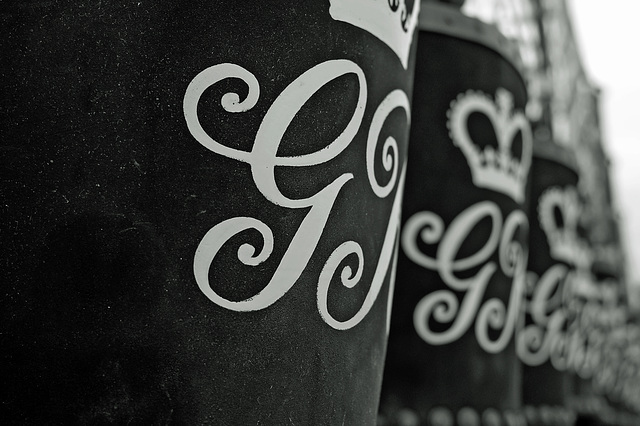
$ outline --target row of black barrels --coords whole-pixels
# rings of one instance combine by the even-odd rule
[[[587,411],[567,399],[597,398],[635,420],[639,366],[629,358],[638,345],[622,325],[627,323],[614,273],[603,286],[594,273],[594,252],[580,232],[579,172],[564,150],[540,138],[526,115],[527,89],[516,51],[495,28],[466,17],[453,7],[417,1],[333,0],[297,2],[117,2],[106,0],[2,5],[2,170],[3,228],[2,368],[4,424],[85,424],[348,425],[383,424],[422,425],[574,424],[582,413],[596,421],[602,409]],[[616,350],[603,350],[603,340],[616,335]],[[606,364],[604,377],[593,373]]]

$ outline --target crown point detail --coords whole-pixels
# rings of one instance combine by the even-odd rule
[[[546,235],[550,250],[551,257],[568,263],[577,266],[589,267],[592,262],[592,253],[586,241],[580,238],[577,231],[580,214],[582,209],[578,194],[574,187],[569,186],[565,188],[553,187],[546,190],[540,197],[538,203],[538,214],[540,226]]]
[[[513,112],[514,104],[513,95],[504,88],[497,88],[495,97],[495,101],[483,92],[471,90],[459,94],[450,104],[450,108],[447,112],[447,125],[451,139],[456,146],[461,149],[470,167],[474,185],[503,193],[518,202],[523,202],[525,197],[525,188],[531,161],[533,140],[530,125],[523,112]],[[497,137],[497,146],[487,145],[482,148],[478,147],[469,133],[468,122],[471,113],[479,113],[485,115],[490,121]],[[515,137],[519,132],[522,136],[522,151],[519,158],[513,157],[512,146]]]
[[[413,8],[410,13],[404,0],[330,0],[330,6],[329,13],[334,20],[342,21],[363,29],[375,36],[391,48],[401,61],[403,67],[407,70],[413,36],[417,25],[420,6],[420,0],[414,0]]]

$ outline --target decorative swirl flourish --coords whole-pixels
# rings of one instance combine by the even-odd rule
[[[255,229],[262,235],[264,243],[261,251],[256,255],[254,247],[246,243],[240,246],[237,253],[239,260],[244,264],[250,266],[257,266],[269,257],[273,249],[273,235],[271,229],[261,221],[248,217],[237,217],[223,221],[208,231],[202,239],[196,251],[194,259],[194,274],[201,291],[213,302],[225,308],[236,311],[247,311],[254,310],[254,306],[269,303],[267,299],[273,299],[274,294],[268,294],[263,290],[256,295],[245,300],[236,302],[225,299],[214,291],[209,284],[209,266],[225,242],[235,235],[246,230]]]
[[[208,149],[218,154],[240,161],[250,162],[250,153],[225,146],[213,139],[203,128],[198,117],[198,101],[207,89],[220,81],[230,78],[236,78],[241,80],[248,86],[248,93],[246,99],[240,102],[238,93],[226,93],[221,100],[222,107],[228,112],[236,113],[245,112],[253,108],[257,103],[260,93],[259,83],[253,74],[236,64],[225,63],[212,66],[200,72],[188,85],[183,101],[183,111],[188,128],[194,138]]]
[[[548,358],[548,340],[545,338],[546,334],[544,329],[536,325],[529,325],[523,328],[517,333],[516,344],[516,353],[521,361],[530,366],[538,366],[545,362]]]
[[[333,276],[343,261],[350,255],[355,254],[358,260],[358,267],[355,275],[350,266],[345,266],[340,275],[341,283],[348,288],[353,288],[361,279],[364,268],[364,257],[362,249],[360,245],[353,241],[347,241],[335,249],[326,262],[324,267],[319,277],[318,293],[317,295],[318,309],[326,323],[336,329],[346,329],[345,324],[333,318],[328,312],[328,308],[327,304],[329,285]]]
[[[335,319],[328,310],[328,292],[332,278],[343,260],[350,254],[356,254],[358,258],[358,270],[356,274],[352,274],[351,268],[344,268],[341,273],[341,280],[343,285],[348,288],[353,288],[360,280],[364,263],[364,258],[361,247],[353,241],[347,241],[337,248],[328,259],[320,275],[317,290],[317,299],[318,309],[325,322],[332,327],[339,330],[349,329],[361,322],[371,309],[380,291],[389,268],[393,263],[393,259],[397,254],[397,240],[400,224],[400,212],[406,167],[403,168],[394,200],[388,224],[379,258],[369,290],[361,307],[357,313],[348,320],[342,321]],[[389,297],[392,297],[390,288]]]
[[[499,258],[501,269],[506,276],[513,278],[511,291],[507,307],[501,299],[493,298],[485,302],[479,311],[475,326],[476,336],[481,347],[490,353],[498,353],[506,347],[512,336],[519,315],[525,287],[527,256],[527,251],[520,242],[515,239],[517,228],[523,228],[528,232],[528,220],[523,211],[515,210],[508,216],[503,229],[499,247]],[[489,328],[496,330],[502,329],[496,340],[492,340],[489,335]]]
[[[368,135],[366,157],[368,177],[371,186],[374,192],[379,198],[383,198],[387,197],[395,185],[397,179],[398,163],[398,145],[396,140],[392,136],[387,137],[383,146],[383,166],[386,171],[392,170],[392,175],[388,183],[384,186],[379,185],[376,179],[375,174],[374,160],[377,143],[384,123],[393,110],[397,108],[401,108],[405,110],[407,121],[410,122],[410,105],[408,97],[404,91],[397,89],[388,94],[375,111],[369,131]]]
[[[407,257],[417,264],[425,268],[437,270],[438,266],[436,259],[430,257],[421,252],[417,243],[416,236],[419,235],[422,241],[427,244],[436,244],[441,239],[445,229],[444,222],[437,214],[429,211],[423,211],[415,214],[408,219],[403,228],[401,239],[401,243],[403,250]]]
[[[421,338],[430,344],[441,345],[455,341],[463,335],[469,327],[475,316],[478,303],[486,287],[488,280],[478,282],[477,286],[472,287],[465,296],[461,308],[456,294],[446,290],[436,291],[422,298],[414,310],[413,320],[416,331]],[[450,328],[443,332],[437,332],[430,329],[428,319],[431,317],[441,324],[453,322]]]

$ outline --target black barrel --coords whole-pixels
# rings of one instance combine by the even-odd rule
[[[400,204],[405,175],[419,3],[412,1],[337,0],[315,1],[106,1],[5,2],[1,8],[2,243],[2,337],[3,423],[8,424],[198,424],[235,425],[335,424],[362,425],[375,423],[387,340],[388,302],[399,235]]]
[[[513,339],[524,290],[527,253],[527,185],[532,153],[532,132],[524,111],[527,100],[526,86],[518,66],[518,57],[504,37],[493,27],[465,16],[452,6],[423,3],[420,25],[406,189],[403,204],[401,246],[380,415],[390,424],[405,424],[407,417],[421,424],[498,424],[507,419],[518,421],[523,419],[520,409],[521,379]]]
[[[573,391],[570,366],[573,362],[571,334],[578,316],[575,284],[579,282],[577,267],[582,266],[580,274],[584,275],[591,254],[588,245],[580,237],[581,202],[577,186],[578,182],[577,165],[572,151],[545,139],[539,139],[535,142],[531,173],[529,258],[526,296],[522,321],[517,331],[516,340],[517,354],[523,365],[523,401],[528,422],[533,425],[573,425],[576,414],[570,407],[570,398]]]

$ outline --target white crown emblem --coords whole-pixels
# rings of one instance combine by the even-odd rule
[[[420,4],[420,0],[414,0],[413,9],[410,14],[404,0],[330,0],[330,5],[329,13],[334,20],[346,22],[369,32],[386,44],[393,50],[400,60],[404,68],[407,70],[410,50],[414,32],[417,26]]]
[[[462,151],[470,167],[474,185],[494,190],[509,196],[517,202],[524,202],[526,182],[531,162],[533,140],[530,125],[524,114],[520,112],[513,113],[513,95],[505,89],[499,88],[496,92],[495,102],[484,93],[471,90],[459,95],[452,103],[447,113],[448,120],[447,124],[453,143]],[[482,149],[476,145],[469,134],[468,125],[468,119],[472,113],[481,113],[489,119],[494,129],[497,138],[498,146],[487,145]],[[519,131],[522,136],[522,150],[520,158],[514,158],[512,151],[513,140]]]
[[[551,257],[557,260],[565,261],[573,265],[589,267],[592,262],[592,253],[587,243],[579,237],[577,232],[578,222],[582,208],[576,188],[569,186],[564,189],[557,187],[552,187],[546,190],[540,197],[538,203],[538,213],[540,226],[547,238],[549,244]]]

